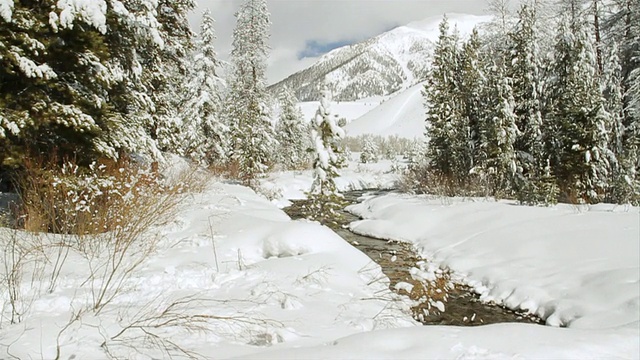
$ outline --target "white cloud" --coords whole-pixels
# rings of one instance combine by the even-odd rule
[[[307,41],[313,40],[323,43],[363,40],[396,26],[444,13],[459,13],[482,14],[486,6],[485,0],[267,0],[272,22],[271,35],[272,55],[269,62],[268,81],[274,82],[311,64],[313,59],[298,59],[298,54],[305,49]],[[218,51],[222,59],[226,59],[231,48],[231,39],[235,22],[234,13],[242,0],[197,0],[199,8],[190,18],[194,27],[199,26],[201,12],[206,8],[210,8],[216,21],[216,30],[218,37]]]

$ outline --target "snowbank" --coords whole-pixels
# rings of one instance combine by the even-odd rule
[[[485,301],[494,301],[514,309],[528,310],[546,320],[549,325],[591,329],[622,327],[638,330],[640,325],[640,219],[638,209],[609,205],[592,206],[588,208],[562,205],[547,208],[520,206],[504,201],[446,199],[391,194],[369,199],[348,209],[366,219],[352,224],[352,229],[358,233],[412,242],[422,249],[425,256],[445,265],[462,275],[482,296]]]
[[[533,325],[517,324],[496,324],[487,326],[471,327],[428,326],[415,328],[382,330],[353,335],[322,346],[261,353],[258,358],[265,359],[390,359],[499,359],[503,360],[524,359],[599,359],[638,358],[638,343],[637,332],[628,329],[602,332],[556,328]]]
[[[127,279],[124,288],[98,316],[89,311],[82,314],[73,322],[74,316],[87,302],[86,268],[81,257],[69,256],[55,292],[38,294],[33,300],[21,323],[11,325],[4,319],[0,334],[2,341],[0,358],[55,358],[58,344],[61,358],[96,359],[106,358],[107,348],[116,358],[141,359],[166,357],[139,328],[125,329],[133,323],[142,324],[155,334],[205,358],[217,358],[257,353],[268,347],[316,346],[336,338],[374,329],[416,325],[404,310],[404,305],[388,301],[393,297],[378,265],[349,245],[331,230],[316,223],[292,220],[272,204],[249,189],[237,185],[212,184],[207,191],[190,195],[178,217],[158,229],[164,234],[158,249]],[[176,300],[181,301],[171,312],[181,318],[195,315],[206,323],[205,330],[188,330],[182,326],[152,327],[167,319],[154,320],[166,306]],[[34,289],[46,287],[47,277],[24,285]],[[181,353],[174,349],[172,357]]]

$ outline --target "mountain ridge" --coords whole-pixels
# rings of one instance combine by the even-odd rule
[[[276,95],[286,86],[294,92],[300,101],[312,101],[318,99],[320,84],[327,82],[332,89],[335,101],[352,101],[374,96],[385,96],[408,88],[423,80],[427,75],[433,52],[439,33],[438,25],[443,17],[439,16],[424,19],[400,26],[361,42],[334,49],[323,55],[311,66],[293,74],[283,80],[272,85],[267,89]],[[471,32],[474,26],[488,21],[491,17],[463,14],[448,15],[452,27],[456,25],[463,36]]]

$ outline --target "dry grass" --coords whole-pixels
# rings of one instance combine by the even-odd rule
[[[89,270],[84,284],[90,287],[92,299],[91,309],[97,314],[123,291],[124,286],[135,270],[156,250],[161,234],[155,230],[157,225],[175,216],[186,192],[202,191],[206,185],[207,175],[188,166],[165,179],[154,165],[146,168],[125,159],[117,161],[104,160],[83,168],[72,162],[65,162],[60,167],[55,159],[33,159],[26,162],[24,174],[19,183],[21,203],[19,214],[19,225],[29,234],[46,232],[66,235],[55,237],[55,243],[47,244],[41,260],[48,264],[49,292],[53,291],[70,252],[75,252],[85,258]]]

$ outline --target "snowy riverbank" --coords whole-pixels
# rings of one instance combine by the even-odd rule
[[[465,276],[487,300],[502,301],[513,307],[526,307],[544,317],[551,325],[569,325],[565,328],[538,325],[506,324],[469,328],[434,326],[423,327],[412,321],[405,304],[390,292],[378,266],[327,228],[307,221],[291,221],[276,205],[285,201],[270,201],[244,187],[211,181],[204,192],[188,195],[177,217],[155,229],[164,235],[155,250],[127,280],[122,292],[98,315],[86,311],[75,321],[70,320],[90,298],[82,257],[69,257],[54,292],[32,297],[20,323],[11,325],[5,319],[0,330],[1,357],[54,358],[59,349],[61,358],[99,359],[108,358],[106,350],[119,358],[142,359],[167,357],[166,351],[146,339],[143,329],[183,349],[203,358],[305,359],[338,358],[362,359],[435,358],[479,359],[636,358],[640,356],[638,208],[595,206],[586,211],[565,205],[549,208],[523,207],[504,202],[439,199],[393,194],[371,198],[350,209],[367,219],[352,225],[359,232],[414,242],[430,258]],[[285,194],[301,195],[311,181],[305,174],[284,173],[266,180]],[[344,186],[382,184],[396,176],[385,171],[359,170],[338,181]],[[182,325],[153,327],[162,322],[154,318],[175,302],[180,303],[168,317],[202,320],[202,328],[191,329]],[[23,291],[46,287],[47,279],[23,281]],[[185,354],[174,348],[170,355],[179,358]]]

